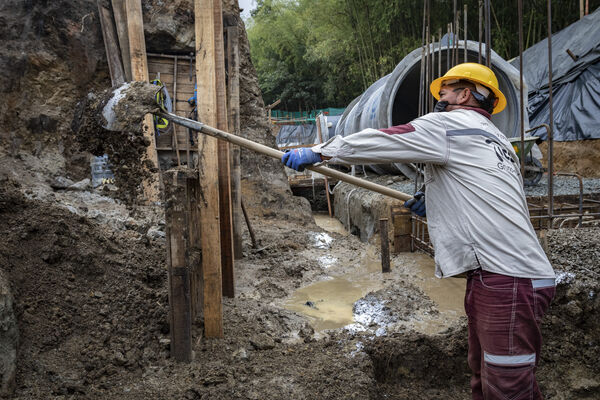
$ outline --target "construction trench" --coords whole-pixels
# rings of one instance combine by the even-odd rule
[[[102,121],[88,112],[116,77],[107,60],[101,14],[110,9],[116,21],[121,6],[129,12],[128,28],[145,36],[146,66],[151,79],[159,74],[174,95],[175,113],[188,117],[192,109],[186,100],[193,94],[195,9],[193,1],[145,1],[136,19],[134,2],[57,1],[43,4],[6,0],[0,7],[4,103],[1,108],[0,207],[3,222],[0,258],[0,396],[18,399],[78,398],[239,399],[469,399],[466,320],[463,307],[464,279],[435,279],[424,221],[411,217],[397,199],[332,179],[326,183],[333,193],[327,199],[323,177],[309,173],[290,179],[278,160],[242,148],[239,158],[239,195],[249,216],[247,225],[240,213],[231,213],[240,240],[233,247],[234,259],[230,286],[211,298],[196,267],[218,251],[198,245],[196,231],[206,227],[176,221],[197,221],[191,205],[202,182],[193,166],[202,158],[198,135],[192,146],[187,128],[178,127],[156,139],[157,165],[148,165],[149,138],[138,122],[124,134],[101,129]],[[577,175],[554,176],[552,198],[547,195],[547,173],[536,187],[526,188],[532,221],[558,277],[557,294],[543,324],[544,345],[537,377],[547,399],[600,399],[600,306],[598,291],[600,229],[595,221],[600,210],[599,140],[555,144],[555,171],[581,174],[582,196]],[[268,123],[237,1],[227,0],[222,3],[226,69],[239,62],[239,136],[275,148],[275,138]],[[354,174],[402,193],[414,193],[414,182],[397,174],[376,175],[372,170],[359,168]],[[91,188],[90,158],[108,153],[116,180]],[[380,220],[387,219],[391,271],[382,273]],[[582,154],[584,147],[588,152],[576,171],[569,168],[573,154]],[[183,237],[188,253],[178,259],[173,242]],[[192,298],[180,304],[174,290],[186,291]],[[229,52],[232,38],[238,39],[239,56]],[[548,161],[548,147],[541,145],[544,166]],[[151,194],[160,194],[155,203],[147,201]],[[190,230],[176,237],[176,227]]]

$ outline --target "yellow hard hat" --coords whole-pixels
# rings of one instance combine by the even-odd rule
[[[439,101],[439,93],[440,89],[444,82],[454,80],[465,80],[482,85],[493,92],[498,101],[492,112],[493,115],[500,112],[506,107],[506,99],[504,95],[499,89],[498,81],[493,71],[486,66],[476,63],[463,63],[455,66],[446,72],[444,76],[433,81],[430,86],[430,90],[433,96]]]

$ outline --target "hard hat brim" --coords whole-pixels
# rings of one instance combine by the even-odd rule
[[[494,108],[492,114],[496,114],[500,112],[505,108],[507,103],[506,98],[500,90],[495,88],[491,86],[489,82],[485,82],[481,80],[473,78],[467,78],[463,76],[455,76],[444,76],[436,79],[431,83],[430,88],[430,92],[437,101],[440,98],[439,93],[443,82],[454,79],[460,80],[464,80],[480,84],[484,86],[493,92],[498,101],[497,105]]]

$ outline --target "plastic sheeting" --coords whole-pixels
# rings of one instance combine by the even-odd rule
[[[600,138],[600,8],[552,36],[552,68],[554,127],[553,138],[557,141],[570,141]],[[548,44],[546,38],[523,52],[523,74],[528,86],[528,110],[531,127],[549,122],[548,53]],[[534,134],[545,140],[547,136],[545,129],[538,129]],[[515,58],[511,64],[519,68],[519,59]],[[578,60],[574,60],[566,51],[571,50]]]
[[[318,144],[319,140],[315,124],[301,124],[299,125],[282,125],[277,135],[276,142],[279,148],[313,144]],[[339,115],[335,116],[325,115],[321,114],[322,122],[322,138],[324,142],[335,136],[335,132],[336,126],[342,116]]]
[[[277,135],[276,140],[277,145],[279,148],[312,144],[318,143],[316,125],[312,124],[302,124],[298,125],[282,125]]]

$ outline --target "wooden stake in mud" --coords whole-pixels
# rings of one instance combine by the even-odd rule
[[[237,26],[231,26],[226,28],[227,36],[227,55],[228,83],[227,87],[228,91],[227,96],[229,104],[229,113],[228,117],[229,131],[236,135],[240,135],[240,122],[239,67],[240,67],[238,30]],[[233,222],[234,256],[237,259],[242,258],[242,225],[241,196],[241,150],[239,146],[235,145],[231,145],[230,149],[231,153],[231,195]]]
[[[141,0],[126,0],[126,12],[127,16],[129,45],[132,77],[133,81],[143,81],[148,82],[148,68],[142,16]],[[149,176],[143,183],[143,188],[145,197],[148,202],[154,203],[159,201],[160,185],[160,174],[156,173],[159,167],[155,140],[155,136],[152,115],[147,114],[144,119],[144,137],[148,140],[150,144],[146,149],[146,157],[150,165],[149,169],[153,172]]]
[[[380,221],[380,232],[381,248],[381,252],[382,272],[385,273],[390,272],[390,260],[389,249],[388,226],[388,219],[383,217]]]
[[[234,265],[232,219],[230,172],[230,158],[229,143],[224,141],[218,141],[219,204],[222,281],[223,296],[234,298]],[[225,64],[222,5],[220,1],[214,1],[213,5],[214,15],[214,30],[215,66],[217,113],[217,128],[224,130],[228,129],[227,116],[228,109],[227,102]]]
[[[219,209],[217,139],[206,135],[198,135],[199,176],[202,199],[200,206],[201,222],[202,263],[204,296],[203,303],[204,326],[206,338],[217,338],[223,336],[222,306],[222,286],[221,253],[219,222]],[[197,88],[199,95],[197,101],[198,119],[216,125],[217,121],[217,97],[216,99],[214,12],[213,0],[194,0],[195,9],[196,68]]]
[[[165,196],[165,210],[167,241],[167,256],[169,284],[169,311],[171,347],[171,355],[178,361],[190,362],[192,358],[191,335],[192,312],[191,307],[190,272],[187,259],[189,242],[189,213],[187,209],[187,185],[185,173],[179,170],[170,170],[165,172],[164,178]]]
[[[257,244],[255,234],[253,229],[244,203],[242,199],[241,203],[241,207],[249,232],[251,239],[252,246],[253,248],[257,248]]]

